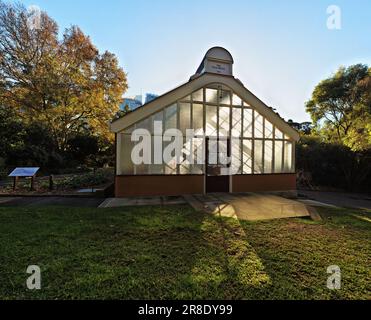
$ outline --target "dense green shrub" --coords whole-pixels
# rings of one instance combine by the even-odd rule
[[[5,159],[0,157],[0,179],[2,179],[6,178],[8,173],[5,165]]]
[[[107,164],[112,166],[114,162],[114,145],[113,141],[109,141],[105,138],[96,136],[86,128],[81,129],[81,133],[77,133],[70,137],[65,148],[60,149],[50,130],[44,123],[34,122],[24,122],[12,109],[0,105],[0,158],[4,159],[0,166],[0,171],[6,171],[7,173],[15,167],[26,166],[36,166],[41,168],[41,172],[57,174],[72,168],[72,172],[81,171],[85,171],[89,167],[102,167]],[[83,170],[79,170],[75,168],[84,168]]]
[[[332,143],[327,143],[322,141],[317,137],[303,136],[297,147],[297,169],[311,173],[314,185],[327,186],[352,190],[365,191],[370,191],[371,187],[369,182],[371,179],[371,150],[367,150],[363,152],[353,152],[350,148],[343,145]]]
[[[113,170],[109,169],[98,169],[98,170],[78,175],[74,175],[55,182],[57,189],[74,189],[102,185],[113,181],[113,174],[114,176]]]

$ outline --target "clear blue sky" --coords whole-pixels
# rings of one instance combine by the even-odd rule
[[[26,5],[37,5],[57,21],[62,30],[74,24],[80,26],[84,32],[92,38],[94,44],[101,50],[109,50],[118,56],[120,64],[127,73],[130,88],[126,95],[139,94],[143,91],[161,94],[187,81],[197,68],[207,50],[216,45],[225,47],[231,52],[235,60],[235,75],[254,93],[269,105],[275,107],[284,118],[304,121],[309,119],[303,104],[308,100],[315,85],[322,79],[332,74],[341,65],[349,65],[355,63],[366,63],[371,65],[371,1],[367,0],[346,1],[340,0],[253,0],[231,0],[227,1],[211,0],[118,0],[21,0]],[[326,24],[328,16],[326,12],[327,7],[334,4],[342,9],[342,30],[328,30]]]

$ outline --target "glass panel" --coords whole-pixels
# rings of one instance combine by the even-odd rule
[[[252,120],[252,116],[253,112],[252,109],[244,109],[243,111],[244,115],[243,130],[243,137],[250,138],[252,137],[252,128],[253,128],[252,124],[253,124]]]
[[[165,173],[165,175],[176,175],[177,173],[175,160],[174,160],[170,162],[169,163],[164,165]]]
[[[244,101],[243,104],[244,107],[251,107],[248,103]]]
[[[191,171],[190,164],[186,162],[184,162],[179,165],[179,174],[182,175],[187,175],[191,173]]]
[[[203,135],[203,105],[201,104],[193,104],[193,128],[195,132],[196,135]]]
[[[232,136],[235,137],[241,137],[242,123],[242,109],[240,108],[233,108],[232,111]]]
[[[191,151],[192,144],[191,140],[189,140],[187,141],[186,137],[184,137],[184,141],[182,153],[183,155],[183,160],[179,166],[179,173],[185,175],[190,174],[191,172],[190,160],[191,162],[192,160],[190,157],[192,150]]]
[[[202,174],[204,173],[203,168],[203,166],[201,165],[192,165],[192,174],[198,174],[196,175]]]
[[[241,167],[241,140],[239,139],[232,139],[231,144],[231,149],[232,165],[231,163],[232,171],[232,175],[239,174],[243,173],[242,172]]]
[[[179,119],[179,129],[182,131],[183,135],[186,135],[186,130],[191,128],[191,105],[188,103],[180,103],[179,106],[179,114],[180,112]]]
[[[217,165],[218,163],[218,143],[217,139],[211,139],[209,140],[208,141],[208,164]]]
[[[182,99],[181,100],[181,101],[185,101],[190,102],[191,100],[191,95],[190,95]]]
[[[230,105],[231,103],[231,93],[230,91],[220,90],[220,104]]]
[[[136,129],[143,129],[148,130],[151,134],[152,132],[152,123],[151,119],[153,118],[149,117],[137,123],[135,126]]]
[[[158,127],[162,129],[161,131],[163,131],[163,123],[164,119],[163,120],[164,112],[162,111],[153,115],[152,118],[153,131],[152,134],[160,135],[160,132],[155,132],[154,122],[161,122],[161,125],[162,126]],[[159,130],[158,128],[157,131]]]
[[[233,94],[232,103],[235,106],[242,106],[242,101],[240,97],[235,94]]]
[[[218,164],[224,167],[225,167],[230,164],[230,160],[228,156],[228,140],[224,139],[222,139],[218,141],[218,154],[219,160]]]
[[[162,123],[163,119],[163,111],[159,112],[153,115],[152,118],[153,116],[153,121],[161,121]]]
[[[265,141],[264,154],[264,173],[269,174],[267,173],[272,173],[273,157],[273,141]]]
[[[219,110],[219,136],[229,136],[230,132],[230,108],[228,107],[220,107]]]
[[[165,131],[169,129],[176,129],[177,127],[177,105],[173,105],[165,109],[165,127],[164,129]]]
[[[137,165],[135,166],[136,174],[137,175],[148,175],[150,173],[149,170],[149,165],[141,164],[142,165]]]
[[[153,164],[151,165],[150,166],[150,170],[151,174],[160,175],[164,174],[164,167],[163,165]]]
[[[292,164],[292,155],[293,147],[291,142],[285,142],[285,147],[284,151],[285,155],[284,160],[284,172],[291,172],[293,171]]]
[[[273,126],[269,121],[265,119],[265,130],[264,135],[265,133],[265,138],[269,139],[273,139]]]
[[[276,127],[275,128],[275,139],[283,139],[283,137],[284,137],[282,132]]]
[[[134,144],[131,140],[131,135],[129,134],[121,134],[120,137],[121,141],[120,150],[120,161],[118,173],[120,175],[133,175],[134,173],[134,166],[131,157],[132,147],[133,149]]]
[[[282,173],[282,167],[283,149],[283,142],[281,141],[275,141],[275,154],[274,158],[275,166],[274,172],[277,173]]]
[[[257,174],[262,174],[263,172],[263,141],[259,140],[255,140],[254,145],[255,145],[254,150],[254,173]]]
[[[263,118],[256,110],[255,112],[255,121],[254,125],[255,127],[255,133],[254,131],[255,136],[253,137],[258,138],[263,138]]]
[[[164,163],[164,171],[166,175],[173,175],[177,174],[177,163],[175,153],[175,151],[173,151],[172,158],[168,163]],[[163,141],[163,151],[169,144],[173,143],[173,138],[172,141]]]
[[[243,158],[243,174],[252,174],[252,140],[243,140],[243,150],[242,154]]]
[[[206,102],[209,103],[217,104],[218,100],[217,102],[218,94],[218,90],[216,89],[206,89]]]
[[[193,101],[202,102],[204,101],[203,96],[203,89],[201,89],[197,91],[192,94]]]
[[[204,153],[203,143],[204,139],[202,138],[195,138],[192,140],[194,159],[194,165],[192,165],[192,174],[203,174]]]
[[[161,164],[155,164],[155,153],[157,152],[162,155],[162,150],[155,150],[157,147],[155,143],[155,139],[153,135],[151,140],[152,150],[152,163],[153,164],[149,165],[149,170],[150,174],[163,174],[163,165]],[[161,146],[160,147],[161,149]]]
[[[123,131],[123,134],[130,134],[130,136],[135,129],[135,125],[132,125],[132,126],[128,128]]]
[[[217,136],[217,107],[213,106],[206,106],[206,135],[209,136]]]

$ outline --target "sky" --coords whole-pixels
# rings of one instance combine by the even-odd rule
[[[103,51],[107,50],[117,55],[120,65],[128,75],[129,88],[127,96],[149,92],[158,94],[162,94],[188,81],[190,76],[194,74],[207,50],[214,46],[221,46],[230,51],[235,60],[234,76],[242,81],[245,86],[268,105],[275,108],[286,120],[307,121],[311,118],[305,111],[305,102],[310,99],[311,93],[318,82],[332,75],[339,67],[359,63],[371,64],[371,0],[365,0],[228,0],[62,0],[25,0],[21,2],[27,6],[36,5],[46,12],[59,24],[61,32],[72,25],[78,25],[92,40],[99,50]],[[331,15],[326,12],[330,5],[336,5],[341,11],[341,29],[329,29],[327,23]]]

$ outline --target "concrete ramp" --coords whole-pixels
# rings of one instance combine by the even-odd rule
[[[216,214],[227,217],[233,217],[242,220],[254,221],[286,218],[301,217],[309,217],[311,216],[309,208],[304,204],[294,200],[284,198],[279,196],[268,194],[245,193],[243,194],[222,194],[212,194],[187,196],[186,199],[195,209],[205,211],[209,213]]]

